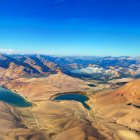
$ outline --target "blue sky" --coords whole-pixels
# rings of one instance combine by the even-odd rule
[[[1,0],[0,3],[0,52],[27,53],[39,53],[55,55],[91,55],[100,56],[113,55],[111,56],[128,55],[136,56],[140,55],[140,1],[138,0],[72,0]]]

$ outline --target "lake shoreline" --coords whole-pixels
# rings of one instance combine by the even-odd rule
[[[78,91],[71,91],[73,92],[68,92],[58,93],[54,95],[52,95],[49,99],[50,101],[54,101],[54,98],[61,95],[70,94],[75,93],[81,95],[87,96],[89,98],[86,94],[86,92]]]
[[[80,93],[81,92],[65,92],[67,93],[62,93],[56,94],[50,97],[50,100],[53,101],[57,102],[64,101],[71,101],[80,102],[86,110],[89,110],[87,111],[91,110],[90,106],[85,102],[89,101],[89,97],[88,96],[87,97],[85,93],[85,95]]]
[[[4,86],[0,86],[0,88],[1,88],[8,91],[9,92],[10,92],[18,97],[23,99],[25,103],[31,104],[28,106],[24,106],[26,107],[21,106],[19,106],[23,108],[28,107],[33,107],[35,104],[25,97],[21,95],[15,91],[11,89],[8,89],[8,88]],[[11,103],[5,102],[7,101],[0,100],[1,101],[9,105],[11,105],[15,107],[20,107]]]

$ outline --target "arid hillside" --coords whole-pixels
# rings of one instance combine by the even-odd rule
[[[131,82],[123,86],[115,91],[108,93],[100,94],[96,94],[92,99],[94,106],[95,104],[96,115],[98,116],[102,116],[108,120],[108,121],[124,126],[128,128],[136,131],[140,131],[140,92],[140,79],[132,81]]]
[[[66,72],[67,74],[66,70],[55,63],[54,63],[50,61],[45,57],[38,55],[20,55],[15,56],[3,55],[1,53],[0,58],[0,79],[5,80],[11,80],[24,77],[32,78],[35,77],[41,77],[46,76],[50,74],[54,74],[60,72]]]
[[[4,83],[3,86],[9,89],[11,89],[19,93],[24,96],[28,97],[31,100],[33,100],[38,99],[36,100],[43,99],[47,99],[52,95],[59,93],[68,92],[72,92],[79,91],[84,92],[89,88],[90,88],[86,83],[86,82],[77,78],[74,78],[64,74],[60,73],[56,74],[54,74],[47,76],[49,77],[35,78],[21,78],[9,81]]]
[[[30,140],[63,140],[104,140],[139,140],[140,136],[139,135],[140,128],[139,121],[139,117],[140,113],[138,105],[134,104],[134,101],[139,100],[139,92],[136,94],[137,96],[131,100],[130,99],[129,89],[133,89],[134,93],[136,88],[139,84],[139,80],[133,81],[120,88],[115,91],[105,93],[99,92],[95,94],[88,92],[94,89],[94,88],[88,86],[86,82],[77,78],[74,78],[61,73],[56,74],[52,74],[46,77],[38,78],[20,78],[13,80],[2,82],[1,83],[3,86],[14,91],[23,96],[33,103],[33,107],[23,108],[15,107],[1,102],[1,106],[0,115],[1,119],[0,126],[0,138],[5,139],[9,139],[13,140],[17,139]],[[66,101],[56,102],[49,99],[53,96],[59,93],[74,92],[79,90],[83,94],[87,95],[91,99],[87,102],[91,108],[91,111],[86,110],[79,102],[73,101]]]
[[[20,108],[11,106],[1,102],[1,106],[0,115],[1,119],[0,126],[0,138],[5,140],[6,139],[17,140],[15,139],[24,140],[64,140],[86,140],[84,139],[93,140],[97,140],[104,137],[94,128],[89,120],[88,112],[79,102],[71,101],[67,101],[57,102],[49,100],[51,96],[53,96],[56,94],[66,92],[71,92],[78,91],[85,92],[88,87],[85,81],[65,75],[65,74],[60,73],[58,74],[53,74],[45,78],[21,78],[9,81],[4,83],[3,86],[12,90],[17,91],[21,95],[25,97],[35,105],[33,107],[25,108]]]

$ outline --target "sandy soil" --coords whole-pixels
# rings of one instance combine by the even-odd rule
[[[66,101],[58,102],[50,101],[49,98],[57,93],[77,91],[87,92],[93,89],[88,87],[86,82],[79,79],[70,77],[63,74],[55,74],[45,78],[23,79],[25,78],[5,82],[1,84],[8,88],[16,91],[23,96],[25,96],[37,106],[26,108],[19,108],[10,106],[4,103],[0,102],[0,119],[1,117],[0,126],[0,140],[50,140],[114,140],[136,140],[140,139],[139,134],[135,131],[139,131],[139,126],[137,122],[131,122],[134,116],[138,122],[139,109],[133,106],[129,106],[125,104],[128,100],[125,98],[113,99],[109,95],[114,92],[108,93],[95,94],[95,95],[87,93],[88,96],[89,94],[90,100],[88,103],[92,109],[88,112],[80,103],[73,101]],[[131,124],[135,123],[135,128],[133,124],[132,127],[126,125],[130,123]],[[126,116],[129,115],[129,117]]]

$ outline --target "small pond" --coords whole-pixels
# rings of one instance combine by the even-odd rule
[[[68,100],[72,100],[77,101],[81,103],[82,103],[83,106],[88,110],[90,110],[90,107],[86,104],[86,100],[87,101],[90,99],[86,96],[78,93],[64,93],[66,94],[61,94],[57,95],[54,99],[55,101]]]
[[[94,84],[86,84],[91,87],[96,87],[96,85]]]

